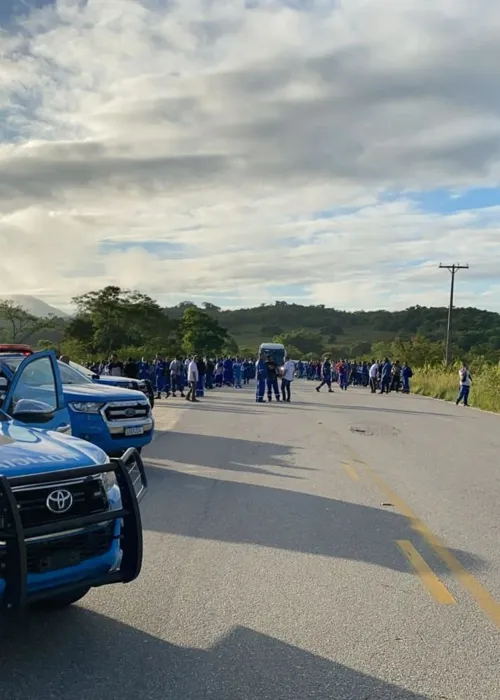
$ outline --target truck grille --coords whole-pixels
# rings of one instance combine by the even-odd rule
[[[91,530],[49,540],[30,541],[26,543],[27,553],[27,565],[28,573],[33,574],[45,573],[77,565],[92,558],[106,554],[111,547],[114,536],[114,523],[110,522],[105,525]],[[6,564],[5,559],[5,550],[0,548],[0,575]]]
[[[139,419],[144,419],[150,417],[150,407],[149,403],[140,402],[142,403],[133,403],[126,405],[115,404],[111,403],[107,405],[104,411],[106,418],[108,422],[129,420],[133,422]]]
[[[62,487],[71,493],[73,500],[71,507],[64,514],[64,518],[80,517],[94,514],[107,512],[109,507],[107,496],[101,479],[95,478],[90,478],[83,481],[20,488],[13,491],[18,507],[23,528],[27,528],[50,524],[61,520],[61,514],[52,513],[47,506],[48,495]],[[4,513],[0,499],[0,529],[4,529]]]

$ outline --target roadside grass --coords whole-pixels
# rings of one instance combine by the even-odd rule
[[[459,388],[458,365],[448,369],[437,367],[423,367],[415,370],[412,385],[412,393],[455,402]],[[500,367],[484,364],[470,367],[473,381],[469,401],[470,405],[481,409],[500,413]]]

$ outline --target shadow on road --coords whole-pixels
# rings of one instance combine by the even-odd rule
[[[426,547],[405,517],[386,508],[373,507],[280,488],[216,479],[147,465],[151,491],[145,501],[143,520],[145,529],[197,538],[243,544],[249,544],[363,562],[403,572],[409,571],[408,564],[394,542],[399,539],[410,539],[425,553]],[[450,550],[470,570],[478,570],[484,565],[481,559],[467,552]],[[436,571],[448,571],[437,559],[433,567]]]
[[[287,460],[297,449],[282,444],[250,441],[241,439],[172,431],[167,431],[159,438],[168,440],[168,445],[164,446],[157,440],[149,451],[146,459],[149,464],[156,465],[160,462],[164,463],[166,454],[167,462],[227,470],[270,475],[296,479],[301,477],[287,473],[286,470],[301,471],[315,471],[307,467],[293,465]],[[155,459],[156,452],[164,450],[160,460]],[[277,468],[276,472],[270,471],[270,468]]]
[[[371,698],[378,700],[429,700],[427,696],[417,694],[246,628],[237,627],[207,650],[180,647],[112,619],[77,606],[56,615],[39,615],[31,618],[3,639],[0,669],[3,694],[12,700],[36,700],[55,696],[60,700],[88,700],[93,697],[109,700],[211,700],[358,700]]]

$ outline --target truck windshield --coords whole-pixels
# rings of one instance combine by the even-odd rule
[[[75,385],[87,384],[92,383],[92,380],[84,374],[71,367],[65,363],[58,361],[58,365],[62,383],[68,385],[70,384]],[[13,357],[4,357],[0,359],[14,372],[16,372],[20,364],[26,358],[23,356],[17,356]],[[48,374],[48,380],[52,381],[50,376]]]
[[[262,350],[266,357],[271,357],[275,364],[279,367],[283,366],[285,361],[285,351],[282,349],[271,348],[267,348],[263,347]]]

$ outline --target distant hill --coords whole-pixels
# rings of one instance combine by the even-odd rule
[[[28,295],[8,295],[1,298],[13,301],[16,305],[20,306],[26,311],[35,317],[42,318],[52,315],[62,318],[69,318],[67,314],[35,297]]]
[[[286,335],[286,343],[302,353],[333,352],[337,357],[344,354],[354,357],[367,353],[373,343],[393,341],[396,337],[409,338],[418,334],[434,341],[445,339],[448,309],[444,307],[425,307],[417,306],[394,312],[384,310],[348,312],[320,305],[306,306],[278,301],[273,304],[244,309],[223,310],[210,303],[203,304],[203,308],[217,319],[222,326],[233,336],[242,352],[250,351],[255,353],[260,343],[273,340],[275,336]],[[453,342],[461,351],[486,353],[500,350],[500,314],[474,308],[455,308],[453,320]],[[176,306],[165,309],[167,315],[177,319],[192,302],[184,302]]]

